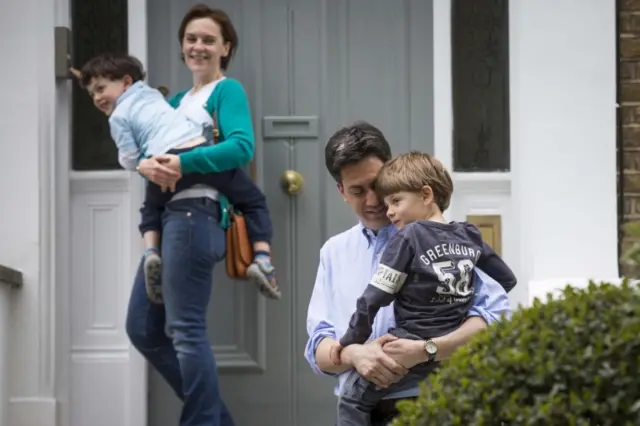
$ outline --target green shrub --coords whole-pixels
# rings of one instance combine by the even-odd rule
[[[640,424],[640,293],[637,285],[625,280],[621,286],[604,283],[597,285],[593,282],[584,290],[567,287],[560,298],[548,297],[546,304],[536,300],[532,307],[514,312],[512,320],[491,326],[460,350],[423,384],[421,395],[416,402],[403,401],[398,405],[401,413],[391,426],[436,426],[565,425],[619,426]]]

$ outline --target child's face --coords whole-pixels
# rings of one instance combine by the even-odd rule
[[[387,211],[387,215],[392,223],[399,229],[410,223],[415,221],[428,219],[431,211],[432,197],[430,201],[428,196],[422,193],[405,191],[389,195],[384,198],[385,203],[388,207]]]
[[[128,76],[123,79],[113,80],[103,77],[99,77],[93,78],[87,88],[87,90],[97,108],[108,116],[110,116],[115,108],[116,101],[131,85],[131,80]]]

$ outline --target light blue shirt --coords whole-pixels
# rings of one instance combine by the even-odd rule
[[[305,357],[314,371],[320,375],[329,375],[318,368],[315,357],[315,351],[322,338],[339,339],[346,331],[357,301],[373,276],[381,255],[389,239],[396,231],[392,225],[382,228],[377,235],[359,224],[350,229],[329,239],[320,250],[320,261],[314,288],[309,305],[307,319],[307,330],[309,337],[305,349]],[[507,294],[501,285],[483,272],[475,268],[476,277],[474,302],[468,316],[481,316],[489,324],[499,320],[503,313],[510,317],[511,311]],[[373,324],[373,332],[369,340],[385,335],[395,324],[393,304],[379,310]],[[420,390],[415,388],[390,395],[386,398],[400,398],[417,396]],[[335,392],[339,396],[347,375],[343,373],[339,377]]]
[[[119,162],[124,169],[134,171],[140,158],[163,154],[170,150],[197,138],[203,135],[203,126],[191,120],[187,116],[171,107],[160,92],[140,80],[125,91],[116,101],[116,106],[109,119],[110,131],[118,149]]]

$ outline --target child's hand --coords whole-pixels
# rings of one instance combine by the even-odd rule
[[[82,78],[82,73],[77,69],[72,67],[72,68],[69,69],[70,73],[77,79],[80,81]]]
[[[341,363],[340,355],[343,348],[340,344],[336,342],[331,348],[330,351],[330,357],[334,365],[340,365]]]

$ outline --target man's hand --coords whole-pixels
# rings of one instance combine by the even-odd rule
[[[408,371],[408,370],[382,351],[383,345],[398,339],[390,335],[386,335],[363,345],[348,345],[342,352],[342,362],[353,365],[360,375],[374,384],[379,388],[385,388],[401,379]]]
[[[409,369],[416,365],[428,361],[424,340],[397,339],[384,344],[382,347],[383,352],[405,368]]]
[[[343,349],[343,348],[338,342],[334,342],[336,343],[333,343],[330,349],[330,357],[334,364],[335,365],[341,365],[341,360],[340,356]]]

